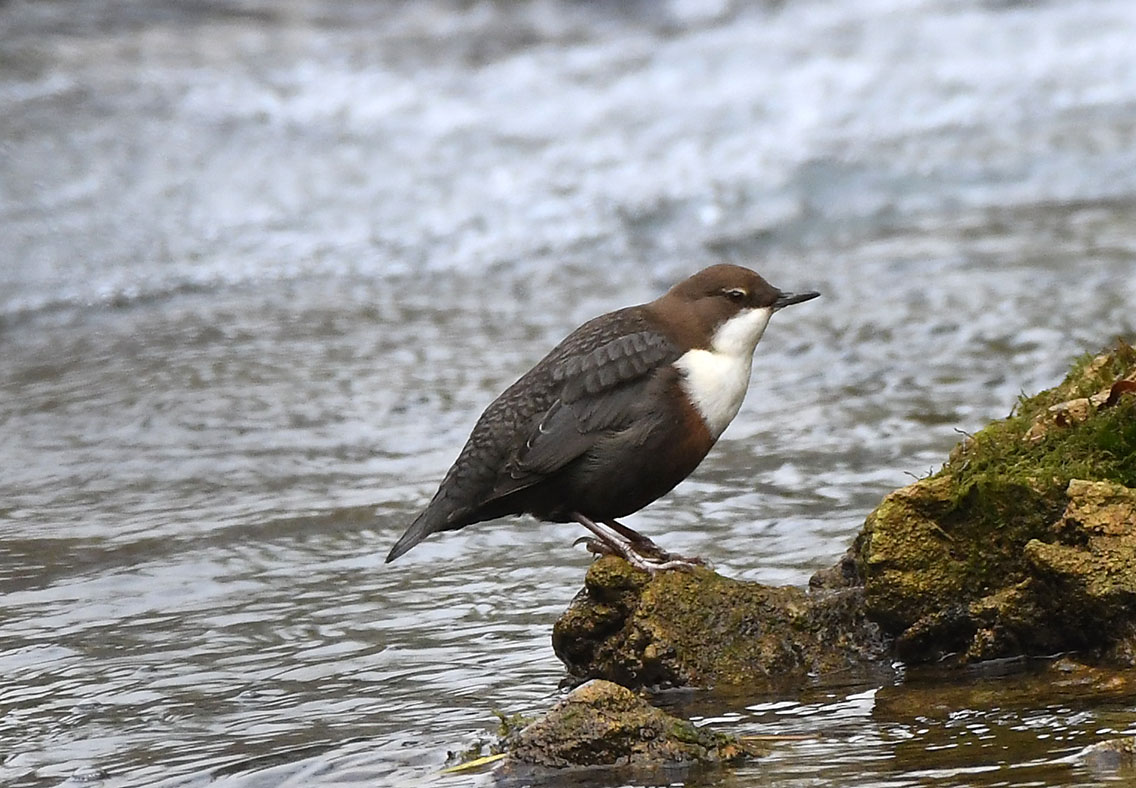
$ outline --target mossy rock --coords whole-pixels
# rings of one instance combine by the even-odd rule
[[[506,772],[525,767],[563,768],[567,767],[608,766],[630,767],[637,770],[670,767],[719,765],[765,754],[758,745],[706,729],[672,716],[653,706],[630,690],[610,682],[597,680],[579,687],[557,702],[544,717],[509,735],[504,743]]]
[[[880,630],[864,617],[861,588],[810,593],[794,587],[772,587],[729,579],[701,566],[689,572],[669,571],[651,576],[612,556],[594,562],[586,575],[584,588],[554,626],[552,646],[571,674],[580,679],[603,678],[628,686],[664,685],[764,689],[803,679],[810,674],[834,671],[876,662],[887,652]]]
[[[910,661],[935,660],[954,653],[964,661],[1088,648],[1116,656],[1136,651],[1136,490],[1136,349],[1119,342],[1112,352],[1079,361],[1061,385],[1019,402],[1011,417],[994,423],[960,443],[940,472],[889,495],[869,517],[849,556],[863,585],[867,612],[895,641],[899,654]]]

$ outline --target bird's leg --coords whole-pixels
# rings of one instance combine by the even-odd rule
[[[573,519],[582,525],[594,534],[595,539],[588,539],[586,543],[590,552],[601,554],[618,555],[622,557],[634,566],[649,572],[653,574],[657,569],[654,563],[636,553],[630,544],[615,534],[610,533],[582,514],[574,513]]]
[[[604,521],[603,524],[625,538],[642,554],[648,554],[654,557],[665,560],[668,554],[648,537],[635,530],[613,519]]]
[[[637,531],[613,519],[604,521],[602,523],[627,539],[637,552],[643,555],[648,555],[660,561],[679,561],[691,564],[706,565],[704,559],[697,557],[688,557],[667,551],[656,544],[653,540]]]
[[[595,535],[595,540],[588,540],[588,549],[593,552],[620,555],[633,566],[653,574],[659,571],[671,569],[691,569],[693,563],[681,558],[669,559],[644,556],[637,552],[630,540],[607,531],[585,516],[579,513],[573,513],[572,518]]]

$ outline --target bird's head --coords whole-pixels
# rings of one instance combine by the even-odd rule
[[[752,354],[773,313],[787,306],[819,297],[818,292],[786,293],[771,285],[754,271],[737,265],[720,264],[704,269],[676,285],[651,305],[672,329],[677,339],[688,348],[698,348],[729,355]]]

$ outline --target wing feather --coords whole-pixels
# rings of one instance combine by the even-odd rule
[[[623,428],[644,405],[646,387],[656,370],[681,356],[676,346],[644,319],[638,308],[632,307],[605,315],[582,325],[494,401],[480,417],[464,447],[424,514],[426,532],[452,529],[506,512],[500,499],[535,484],[585,454],[605,433]]]
[[[538,421],[509,467],[509,477],[516,482],[553,473],[584,454],[606,433],[626,427],[645,406],[646,389],[654,371],[676,359],[680,354],[672,342],[658,332],[642,331],[618,337],[586,354],[570,358],[553,371],[553,379],[564,383],[560,396]]]

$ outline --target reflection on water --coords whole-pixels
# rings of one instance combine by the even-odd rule
[[[391,567],[381,557],[432,492],[484,405],[574,326],[602,311],[651,298],[701,265],[723,259],[752,264],[784,289],[820,289],[823,299],[776,317],[758,351],[750,396],[735,423],[692,479],[632,520],[674,550],[703,555],[732,577],[796,585],[837,558],[880,495],[939,464],[958,434],[1008,412],[1018,394],[1055,383],[1071,357],[1134,330],[1136,166],[1136,9],[1122,0],[1041,5],[924,3],[638,4],[293,3],[0,5],[0,511],[0,782],[13,785],[98,784],[463,784],[436,774],[448,751],[466,747],[494,726],[493,710],[533,713],[551,704],[563,673],[548,643],[552,623],[579,587],[587,561],[571,526],[509,520],[430,539]],[[1098,778],[1064,759],[1085,744],[1129,729],[1125,698],[1036,701],[1026,675],[882,685],[868,678],[809,689],[803,696],[733,699],[667,694],[661,700],[733,732],[808,734],[736,773],[690,777],[700,785],[866,785],[1088,785]]]

